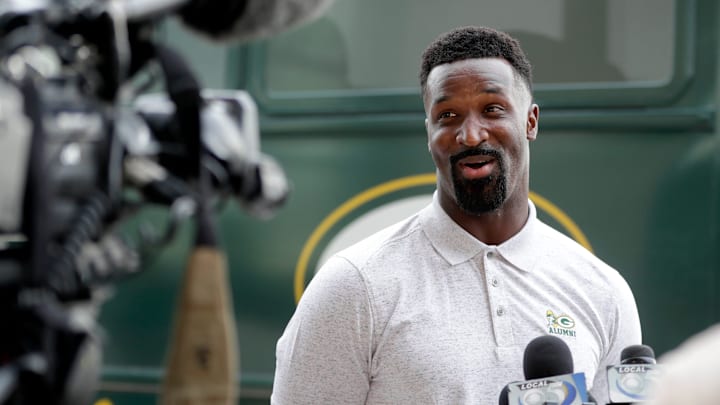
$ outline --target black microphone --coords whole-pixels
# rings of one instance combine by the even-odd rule
[[[622,350],[621,355],[621,364],[656,364],[655,354],[653,349],[647,345],[633,345],[629,346]]]
[[[324,14],[334,0],[126,0],[123,8],[128,20],[132,22],[151,20],[172,13],[178,13],[185,25],[211,40],[235,42],[249,41],[268,37],[312,21]]]
[[[648,398],[651,386],[657,375],[656,362],[654,350],[650,346],[644,345],[633,345],[625,348],[621,351],[620,365],[608,367],[607,372],[608,385],[610,404],[621,405],[628,405],[645,402]]]
[[[243,42],[265,38],[313,21],[325,13],[334,0],[125,0],[122,5],[125,16],[129,22],[142,22],[161,18],[171,14],[178,14],[185,25],[208,39],[223,42]]]
[[[558,375],[568,374],[572,374],[574,369],[572,354],[566,343],[562,339],[549,335],[534,338],[527,346],[524,353],[523,364],[524,375],[526,380],[535,379]]]
[[[310,22],[324,14],[334,0],[193,0],[180,11],[184,24],[207,35],[212,39],[220,41],[247,41],[265,38]]]
[[[523,395],[528,396],[535,395],[536,399],[542,397],[545,393],[536,393],[531,390],[535,388],[548,387],[548,381],[541,381],[555,376],[567,387],[571,384],[570,390],[580,391],[579,395],[586,391],[585,387],[584,376],[582,381],[574,381],[574,368],[572,354],[566,343],[561,339],[554,336],[547,335],[534,338],[526,347],[523,359],[523,370],[525,379],[530,381],[511,383],[505,386],[501,392],[499,399],[499,405],[509,405],[511,389],[527,390]],[[563,391],[560,395],[564,395],[567,391]]]

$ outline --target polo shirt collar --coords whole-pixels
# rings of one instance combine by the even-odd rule
[[[494,251],[515,267],[523,271],[531,271],[541,253],[542,247],[537,245],[538,240],[534,238],[537,227],[537,215],[536,208],[532,202],[528,199],[529,209],[528,221],[518,233],[500,245],[488,245],[478,240],[452,220],[442,208],[439,203],[436,191],[431,204],[422,211],[420,218],[425,233],[436,250],[449,264],[454,265],[464,262],[490,251]]]

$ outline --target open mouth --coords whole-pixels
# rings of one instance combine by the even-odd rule
[[[469,162],[461,163],[461,165],[466,166],[472,169],[478,169],[490,163],[490,162],[489,158],[488,160],[479,162]]]
[[[465,150],[456,154],[450,158],[451,164],[457,174],[467,179],[478,179],[490,176],[501,166],[502,156],[499,151],[492,149],[484,148],[482,149],[473,149]]]
[[[487,156],[478,156],[473,159],[466,159],[459,162],[459,168],[463,176],[468,179],[487,177],[492,173],[496,164],[496,160]]]

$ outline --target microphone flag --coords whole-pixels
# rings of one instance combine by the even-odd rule
[[[588,395],[585,376],[583,372],[554,376],[524,381],[516,382],[508,384],[508,403],[515,405],[540,405],[547,404],[570,405],[581,405],[588,401]]]
[[[607,371],[609,398],[612,403],[623,403],[649,400],[655,382],[659,376],[660,370],[656,364],[627,364],[625,365],[608,366]]]

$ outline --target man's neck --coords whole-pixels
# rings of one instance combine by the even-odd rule
[[[527,222],[529,215],[529,208],[527,198],[523,201],[514,203],[510,201],[506,201],[502,207],[490,212],[477,215],[467,213],[455,205],[445,210],[454,221],[469,233],[482,242],[488,245],[498,245],[506,241],[518,233]]]

